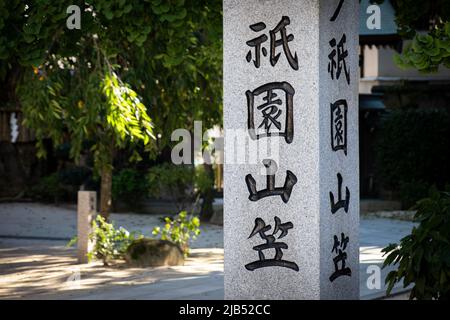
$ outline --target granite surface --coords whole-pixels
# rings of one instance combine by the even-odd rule
[[[357,47],[358,11],[357,2],[345,2],[335,23],[329,21],[334,12],[337,1],[320,0],[302,1],[282,0],[274,1],[254,0],[246,1],[224,0],[224,116],[225,138],[224,201],[225,299],[350,299],[359,297],[358,242],[359,187],[357,109],[358,57]],[[251,140],[248,130],[248,110],[246,93],[270,82],[288,82],[295,91],[293,98],[293,137],[289,144],[284,136],[274,136]],[[250,271],[245,266],[259,259],[258,251],[253,248],[266,242],[258,233],[250,237],[258,217],[272,228],[265,234],[271,235],[275,227],[275,216],[283,223],[292,222],[292,227],[285,236],[278,240],[280,233],[276,234],[275,241],[285,243],[288,248],[282,249],[282,260],[293,262],[298,265],[299,271],[279,266],[265,267]],[[297,181],[287,202],[277,195],[250,202],[245,176],[251,174],[258,190],[265,189],[267,179],[262,161],[269,157],[276,161],[275,187],[282,187],[289,170],[295,175]],[[338,99],[348,99],[348,145],[347,156],[342,151],[332,152],[330,144],[330,103]],[[344,70],[339,80],[331,80],[328,68],[329,41],[335,37],[338,43],[344,31],[346,35],[347,66],[350,70],[350,85],[345,81]],[[270,30],[275,28],[284,15],[290,18],[290,24],[286,26],[287,36],[294,35],[288,43],[291,53],[298,58],[298,70],[294,70],[281,46],[274,48],[280,55],[275,67],[270,64]],[[340,235],[343,231],[349,238],[346,265],[352,269],[352,276],[341,276],[331,283],[329,277],[334,271],[333,235]],[[337,172],[343,175],[343,191],[347,186],[351,193],[349,209],[346,214],[342,208],[333,215],[330,210],[329,191],[337,195]],[[259,144],[267,141],[274,145],[275,153],[258,155],[257,161],[234,163],[237,143],[245,144],[250,151],[259,150]],[[247,62],[246,57],[251,48],[245,42],[267,33],[268,40],[262,44],[267,50],[267,56],[262,55],[259,68],[255,67],[253,60]],[[267,28],[256,33],[249,26],[263,21]],[[275,249],[263,251],[266,259],[273,258]],[[249,153],[246,158],[252,158],[255,154]]]

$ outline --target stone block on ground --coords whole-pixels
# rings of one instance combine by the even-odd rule
[[[129,246],[125,255],[125,259],[130,266],[139,267],[148,267],[167,266],[184,265],[184,258],[183,253],[179,246],[167,240],[158,240],[154,239],[145,238],[136,240]]]

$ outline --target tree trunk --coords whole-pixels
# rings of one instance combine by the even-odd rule
[[[101,180],[100,203],[100,212],[101,216],[107,220],[111,211],[112,201],[112,166],[106,165],[102,168],[101,175]]]
[[[202,196],[203,200],[201,208],[200,216],[200,220],[204,222],[209,222],[214,213],[213,209],[214,195],[214,173],[213,168],[211,164],[205,164],[207,163],[203,164],[205,171],[206,174],[210,177],[213,182],[212,183],[207,190],[204,190]]]

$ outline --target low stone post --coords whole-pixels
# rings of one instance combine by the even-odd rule
[[[90,191],[78,191],[77,218],[77,233],[78,239],[77,244],[77,254],[79,263],[87,263],[88,261],[87,254],[92,250],[93,246],[93,242],[89,239],[89,235],[92,231],[92,222],[95,217],[97,209],[96,206],[96,192]]]

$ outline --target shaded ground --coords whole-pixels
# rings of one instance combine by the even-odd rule
[[[221,227],[207,224],[202,226],[202,233],[197,241],[193,243],[193,253],[184,266],[140,269],[141,268],[125,268],[119,264],[112,268],[105,268],[99,263],[87,265],[76,265],[75,249],[63,247],[76,232],[76,214],[74,210],[36,204],[0,204],[0,282],[0,299],[8,298],[49,299],[223,299],[223,232]],[[360,232],[360,278],[361,297],[365,299],[378,297],[384,293],[384,283],[380,289],[369,289],[366,284],[368,276],[367,267],[371,265],[381,266],[383,260],[380,250],[389,243],[396,242],[411,231],[413,224],[409,222],[378,218],[362,218]],[[152,227],[162,223],[158,216],[133,214],[112,214],[112,220],[131,231],[140,231],[147,235],[151,234]],[[381,276],[382,280],[389,270],[383,270]]]
[[[52,206],[35,203],[0,203],[0,237],[40,239],[69,240],[77,234],[76,228],[77,220],[75,206],[72,208]],[[162,226],[161,215],[154,215],[130,213],[113,214],[109,218],[117,226],[121,226],[125,228],[129,231],[137,231],[147,236],[151,236],[153,228],[158,225]],[[193,248],[223,248],[223,236],[222,227],[208,224],[201,227],[202,235],[192,245]]]

